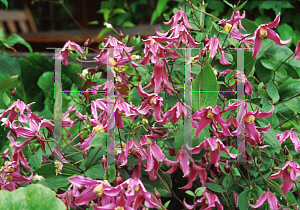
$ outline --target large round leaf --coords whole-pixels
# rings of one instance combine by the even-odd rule
[[[1,209],[14,210],[12,209],[33,210],[38,210],[43,209],[52,210],[62,210],[66,209],[65,204],[59,199],[55,197],[55,192],[44,186],[39,184],[33,184],[26,187],[22,187],[18,189],[11,192],[7,191],[0,191],[0,203]]]

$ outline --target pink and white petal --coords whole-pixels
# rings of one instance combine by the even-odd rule
[[[255,209],[261,207],[268,197],[268,194],[270,194],[266,192],[262,194],[258,199],[256,204],[254,205],[253,205],[249,203],[249,206],[253,209]]]
[[[275,42],[275,44],[282,46],[287,44],[291,41],[292,37],[288,40],[284,41],[280,39],[279,35],[277,33],[270,29],[267,29],[267,38],[268,38]]]

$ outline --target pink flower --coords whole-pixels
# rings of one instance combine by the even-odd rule
[[[281,188],[282,192],[286,195],[293,187],[293,181],[297,182],[297,177],[299,177],[300,175],[300,167],[297,162],[291,161],[287,161],[281,170],[277,173],[272,175],[269,179],[273,179],[283,177],[283,183],[281,184]]]
[[[293,56],[293,57],[295,56],[297,57],[293,60],[295,61],[299,59],[300,59],[300,40],[299,40],[295,50],[295,52]]]
[[[147,86],[143,87],[146,88],[154,87],[154,91],[157,95],[158,94],[160,93],[162,89],[167,93],[171,95],[172,95],[171,91],[175,92],[175,91],[168,81],[168,77],[166,71],[165,63],[160,59],[160,60],[158,63],[154,64],[154,68],[152,76],[150,80],[150,82]],[[147,92],[149,92],[153,91],[153,88],[152,89]]]
[[[281,134],[276,135],[279,137],[277,137],[279,141],[279,143],[281,146],[283,142],[288,139],[292,141],[294,145],[295,149],[296,152],[300,152],[300,142],[298,137],[296,133],[292,131],[288,130],[285,131]]]
[[[167,47],[174,48],[174,43],[177,42],[177,48],[181,48],[179,47],[183,44],[187,47],[197,47],[200,43],[195,42],[194,38],[189,33],[184,25],[179,24],[174,27],[173,27],[165,33],[160,33],[160,32],[156,30],[156,33],[161,37],[165,37],[169,34],[171,35],[167,38],[173,39],[177,39],[168,44]]]
[[[195,202],[194,205],[191,205],[187,204],[184,198],[184,207],[189,210],[195,209],[194,208],[194,206],[199,205],[197,204],[202,204],[200,210],[211,210],[215,207],[219,208],[217,209],[219,210],[223,210],[223,207],[220,202],[218,198],[215,194],[211,193],[210,194],[207,190],[203,192],[203,197],[202,197]]]
[[[223,120],[221,116],[221,109],[217,104],[214,108],[210,106],[204,109],[202,109],[196,112],[192,115],[192,120],[197,119],[200,121],[197,123],[193,121],[192,122],[192,126],[195,128],[197,128],[196,133],[194,137],[198,136],[203,128],[208,125],[213,121],[213,122],[216,126],[216,122],[218,122],[221,126],[223,130],[224,135],[231,136],[229,129],[228,131],[228,126]]]
[[[114,66],[117,65],[122,65],[129,61],[130,61],[134,69],[135,68],[139,66],[139,65],[133,62],[133,60],[129,52],[131,52],[132,51],[134,47],[128,47],[123,43],[118,40],[114,37],[109,37],[106,42],[103,48],[99,54],[94,58],[97,62],[102,64],[105,65],[109,64]],[[105,54],[106,49],[110,49],[108,48],[114,48],[114,51],[112,57],[114,58],[111,60],[109,60],[109,52],[106,52]],[[126,56],[123,55],[125,54]]]
[[[179,120],[181,116],[186,117],[188,116],[186,115],[190,115],[190,111],[189,113],[188,111],[181,102],[177,102],[174,106],[163,115],[163,120],[160,122],[158,122],[159,124],[164,125],[168,122],[167,121],[168,118],[175,123],[177,123]]]
[[[153,64],[158,63],[160,58],[164,58],[165,61],[166,59],[166,52],[167,52],[173,57],[171,58],[176,58],[180,55],[173,50],[167,48],[160,44],[159,42],[169,42],[176,41],[176,38],[170,39],[171,38],[153,36],[149,36],[147,40],[143,40],[144,44],[145,42],[145,46],[144,50],[145,56],[140,63],[143,65],[147,65],[149,63],[150,55],[151,57],[151,61]],[[151,55],[152,53],[152,57]]]
[[[145,154],[146,154],[146,150],[145,149],[141,147],[140,143],[134,140],[129,140],[131,141],[128,141],[124,149],[118,157],[118,165],[123,166],[125,166],[126,165],[128,160],[127,159],[130,153],[134,154],[134,155],[143,160],[146,160],[147,158]]]
[[[234,76],[235,80],[236,79],[235,83],[231,88],[231,90],[235,88],[237,85],[237,81],[242,81],[240,82],[244,83],[245,87],[245,91],[248,95],[252,95],[253,91],[253,89],[251,84],[247,79],[245,75],[241,72],[237,70],[236,69],[236,74]],[[224,71],[219,73],[220,75],[224,75],[229,73],[233,71],[233,70],[228,69]]]
[[[241,23],[241,19],[245,18],[245,12],[244,10],[243,15],[240,15],[240,11],[233,11],[231,18],[229,21],[227,21],[224,19],[223,19],[217,24],[224,25],[224,30],[230,33],[233,29],[238,29],[238,27],[243,30],[246,31],[242,25]]]
[[[56,60],[57,59],[61,59],[62,64],[67,66],[68,64],[68,57],[69,51],[74,51],[75,49],[79,51],[78,52],[82,55],[83,55],[84,51],[79,45],[74,42],[70,41],[66,42],[63,48],[60,52],[59,54],[55,55]],[[85,60],[88,58],[84,57]]]
[[[183,149],[179,149],[177,154],[176,159],[175,161],[166,160],[166,164],[171,165],[173,166],[166,172],[164,173],[168,174],[172,174],[177,168],[177,164],[180,167],[184,174],[183,178],[184,177],[187,177],[190,173],[190,166],[189,168],[190,161],[194,161],[193,160],[189,155],[187,151],[188,150]]]
[[[210,39],[206,45],[205,45],[204,49],[200,51],[201,56],[203,55],[204,51],[209,51],[210,49],[210,53],[209,58],[213,59],[216,56],[218,48],[221,54],[220,63],[223,65],[227,65],[231,64],[227,59],[226,61],[225,54],[219,41],[219,39],[214,36],[215,37],[211,38]]]
[[[274,21],[270,23],[260,25],[255,31],[253,36],[252,39],[254,39],[253,52],[253,58],[257,58],[256,57],[261,48],[262,41],[262,37],[266,37],[270,39],[275,42],[275,44],[282,46],[288,44],[291,40],[292,38],[288,39],[290,40],[282,41],[277,33],[270,29],[271,28],[276,28],[278,25],[280,21],[280,12],[276,17]]]
[[[268,202],[270,206],[270,210],[279,210],[280,205],[279,202],[274,194],[270,192],[264,192],[258,199],[256,204],[254,205],[253,205],[249,203],[249,206],[253,209],[257,209],[263,205],[266,200]]]
[[[184,186],[179,189],[185,189],[183,190],[189,189],[193,187],[193,183],[196,179],[198,175],[202,184],[201,186],[204,187],[206,182],[207,178],[206,168],[204,166],[200,165],[198,165],[194,162],[193,161],[193,165],[191,169],[190,173],[188,177],[189,179],[188,183]]]
[[[0,121],[8,112],[9,114],[7,120],[11,122],[12,123],[16,118],[18,114],[19,112],[20,114],[18,118],[18,121],[22,123],[26,123],[28,122],[28,118],[27,117],[24,113],[25,109],[28,110],[29,110],[29,106],[32,104],[26,106],[26,104],[18,99],[18,100],[13,103],[8,109],[4,111],[0,117]],[[7,125],[8,122],[4,123]]]
[[[224,151],[225,152],[232,158],[236,158],[238,156],[235,154],[231,154],[225,146],[220,139],[216,138],[207,138],[197,146],[196,147],[192,147],[188,146],[188,144],[186,145],[187,149],[192,151],[192,154],[199,154],[202,149],[208,150],[209,148],[210,155],[209,153],[210,160],[210,164],[212,164],[216,166],[214,167],[219,167],[220,154],[220,150]]]
[[[188,21],[185,11],[184,11],[180,8],[181,9],[177,11],[169,21],[163,23],[166,25],[171,25],[172,28],[176,26],[177,25],[178,25],[178,21],[180,21],[179,23],[183,23],[186,28],[190,30],[194,29],[195,28],[191,27]]]

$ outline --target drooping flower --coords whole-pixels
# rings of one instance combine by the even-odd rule
[[[199,154],[202,149],[209,150],[210,154],[209,153],[210,163],[211,164],[215,165],[215,167],[219,168],[220,152],[221,150],[225,152],[232,158],[236,158],[238,156],[235,154],[231,154],[220,139],[216,138],[208,138],[204,140],[206,141],[201,142],[198,146],[194,147],[190,147],[188,144],[186,145],[187,149],[192,151],[192,154]]]
[[[230,19],[231,20],[226,21],[225,19],[220,20],[218,24],[223,25],[224,25],[223,29],[229,33],[231,33],[233,29],[238,29],[238,27],[243,30],[246,31],[242,25],[241,23],[241,19],[245,18],[245,12],[244,10],[243,15],[240,15],[240,11],[233,11],[232,15]]]
[[[282,46],[288,44],[291,40],[293,38],[289,38],[291,39],[285,41],[281,40],[278,34],[269,28],[276,28],[278,25],[280,21],[280,12],[276,17],[274,21],[269,23],[260,25],[255,31],[253,36],[252,39],[254,39],[253,52],[253,58],[257,58],[256,57],[262,46],[262,38],[265,37],[269,38],[270,39],[275,42],[275,44]]]
[[[198,175],[199,176],[201,184],[203,184],[200,186],[204,187],[206,182],[207,178],[206,168],[204,166],[200,165],[198,165],[194,162],[193,161],[193,165],[191,169],[190,173],[188,177],[189,179],[188,183],[184,186],[179,189],[185,189],[183,190],[189,189],[193,187],[193,183],[196,179]]]
[[[203,192],[203,196],[194,203],[194,205],[190,205],[185,202],[185,198],[184,201],[184,207],[189,210],[195,209],[194,208],[194,206],[199,205],[197,204],[202,204],[200,210],[211,210],[215,207],[219,208],[217,209],[219,210],[223,210],[223,207],[218,198],[216,194],[210,193],[207,190]]]
[[[240,71],[236,70],[236,75],[235,73],[234,77],[236,80],[234,84],[231,88],[231,90],[235,88],[237,86],[237,82],[240,81],[243,83],[244,83],[245,87],[245,91],[248,95],[252,95],[253,91],[252,85],[251,84],[247,79],[245,75],[245,74]],[[224,71],[219,73],[221,75],[229,74],[229,73],[233,71],[233,70],[228,69]]]
[[[20,113],[19,118],[18,116],[18,121],[22,123],[26,123],[28,122],[28,118],[27,117],[24,113],[24,111],[29,109],[29,105],[27,108],[26,104],[18,99],[18,100],[13,103],[10,107],[1,114],[0,119],[0,120],[8,113],[9,113],[7,119],[9,121],[12,123],[16,118],[19,113]],[[7,123],[8,123],[6,120],[5,124],[7,127]]]
[[[179,165],[184,174],[183,178],[184,177],[188,176],[190,173],[190,166],[189,168],[190,161],[194,161],[193,160],[188,153],[186,149],[180,149],[177,154],[176,159],[175,161],[166,160],[166,164],[171,165],[173,166],[166,172],[164,173],[168,174],[172,174],[177,168],[177,165]]]
[[[74,42],[70,41],[66,42],[63,48],[60,52],[59,54],[55,55],[56,60],[57,59],[61,59],[62,64],[66,66],[68,65],[68,55],[70,51],[74,51],[75,49],[82,55],[83,55],[84,51],[79,45]],[[83,59],[87,59],[85,56]]]
[[[268,202],[270,206],[270,210],[279,210],[280,204],[276,197],[273,193],[268,191],[269,192],[264,192],[258,199],[256,204],[254,205],[253,205],[249,203],[249,206],[253,209],[257,209],[263,205],[266,201]]]
[[[163,23],[166,25],[171,25],[172,28],[176,26],[176,24],[177,26],[179,21],[179,23],[183,23],[186,28],[190,30],[194,29],[195,28],[191,27],[188,21],[185,11],[184,11],[180,8],[181,9],[177,11],[169,21]]]
[[[166,47],[160,44],[159,42],[169,42],[176,41],[176,38],[172,38],[172,39],[165,37],[150,36],[146,39],[148,40],[143,40],[144,44],[145,42],[145,46],[144,50],[145,56],[140,63],[143,65],[147,65],[149,63],[150,57],[151,56],[151,63],[156,64],[154,63],[158,63],[160,58],[164,58],[165,61],[166,59],[166,52],[167,52],[173,57],[171,58],[176,58],[180,55],[173,50],[169,49]]]
[[[163,120],[160,122],[158,122],[159,124],[164,125],[168,122],[167,121],[168,117],[170,120],[171,121],[173,121],[173,123],[177,123],[179,120],[181,116],[186,117],[189,115],[190,115],[190,113],[187,109],[181,102],[177,102],[174,106],[163,115]]]
[[[219,123],[223,130],[223,134],[229,136],[231,136],[231,134],[229,130],[228,131],[228,126],[223,120],[221,116],[221,109],[217,104],[214,108],[210,106],[204,109],[202,109],[196,112],[192,115],[192,119],[194,120],[196,119],[200,121],[198,122],[192,121],[192,126],[195,128],[197,128],[196,132],[195,137],[198,136],[203,128],[208,125],[213,121],[214,124]]]
[[[154,64],[154,68],[152,76],[150,80],[150,82],[147,86],[143,87],[146,88],[155,87],[150,90],[147,92],[152,92],[154,89],[154,93],[158,94],[160,93],[162,89],[167,93],[171,95],[172,95],[171,91],[175,92],[175,91],[168,81],[168,77],[166,71],[165,63],[164,63],[161,58],[160,61],[158,63]]]
[[[295,54],[294,52],[293,57],[297,56],[296,57],[294,60],[295,61],[299,59],[300,59],[300,40],[299,40],[295,50]]]
[[[278,134],[277,137],[279,141],[279,144],[282,145],[282,144],[285,140],[289,139],[293,142],[294,146],[296,152],[300,152],[300,141],[296,133],[290,130],[287,130],[282,133],[283,134]]]
[[[210,53],[209,58],[213,59],[216,56],[218,48],[221,54],[220,63],[223,65],[227,65],[231,64],[227,59],[226,61],[225,54],[219,41],[219,39],[214,36],[215,37],[211,38],[210,39],[206,45],[205,45],[204,49],[200,51],[201,56],[203,56],[203,53],[210,50]]]
[[[287,161],[283,167],[278,173],[271,175],[271,177],[267,179],[274,179],[276,178],[283,177],[283,183],[281,184],[281,188],[282,192],[286,195],[289,191],[293,189],[293,181],[297,181],[297,177],[299,177],[300,175],[300,167],[297,162],[291,161]]]

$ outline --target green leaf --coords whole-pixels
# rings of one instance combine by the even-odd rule
[[[113,14],[125,14],[126,12],[124,9],[120,8],[116,8],[113,12]]]
[[[69,180],[67,179],[71,177],[69,176],[65,176],[59,175],[57,176],[51,177],[44,180],[39,181],[38,183],[44,185],[45,187],[49,187],[51,189],[56,190],[62,187],[64,187],[70,184]]]
[[[122,27],[133,27],[136,25],[134,24],[133,23],[129,21],[125,21],[122,25]]]
[[[115,180],[116,176],[116,170],[115,165],[111,165],[108,169],[107,173],[108,171],[109,181],[109,182],[113,182]]]
[[[27,187],[22,187],[15,190],[11,192],[3,190],[0,191],[0,195],[1,199],[0,201],[1,209],[28,209],[32,210],[37,209],[58,210],[62,210],[67,209],[65,205],[60,199],[55,196],[55,192],[44,186],[39,184],[32,184]]]
[[[3,101],[8,108],[10,103],[10,99],[9,96],[5,93],[7,92],[3,92]]]
[[[249,199],[248,198],[249,192],[250,191],[247,190],[243,191],[243,192],[239,194],[238,199],[238,205],[240,210],[247,210],[249,209],[249,205],[248,203]]]
[[[275,135],[275,133],[273,129],[269,129],[271,130],[264,132],[265,138],[265,144],[270,145],[270,148],[277,154],[281,153],[280,152],[281,147],[278,140]],[[267,124],[266,124],[260,120],[258,120],[260,126],[263,127],[267,126]]]
[[[16,44],[21,44],[25,46],[29,49],[30,53],[34,52],[33,51],[30,45],[22,38],[18,35],[16,34],[12,34],[9,38],[2,40],[0,40],[4,43],[2,44],[6,44],[10,46],[14,46]]]
[[[1,62],[0,69],[0,75],[7,74],[11,75],[9,76],[20,75],[21,77],[21,69],[19,64],[15,58],[13,58],[6,56],[0,56],[0,64]],[[7,79],[9,77],[8,75]]]
[[[157,179],[153,181],[149,180],[148,178],[142,177],[141,180],[143,183],[147,191],[152,192],[154,195],[154,187],[159,192],[162,197],[171,197],[170,193],[168,191],[163,183],[162,183],[160,179]],[[158,172],[167,186],[169,187],[169,184],[171,189],[172,189],[172,180],[170,175],[168,174],[166,174],[162,175],[161,172]]]
[[[193,197],[195,197],[194,191],[193,193],[191,190],[187,190],[185,193]]]
[[[13,76],[1,82],[0,83],[0,91],[3,91],[7,89],[11,89],[17,86],[17,83],[18,75],[14,75],[16,76]]]
[[[196,196],[202,196],[203,193],[206,189],[206,187],[200,187],[195,190]]]
[[[237,11],[242,9],[248,1],[249,0],[246,0],[246,1],[242,3],[239,7],[237,7],[236,11],[237,9]]]
[[[96,25],[100,23],[97,21],[91,21],[87,23],[90,25]]]
[[[6,9],[8,8],[8,4],[7,0],[1,0],[1,2],[5,5]]]
[[[92,76],[91,79],[93,82],[97,82],[100,78],[102,74],[102,72],[98,72]]]
[[[170,199],[169,201],[167,201],[164,205],[164,206],[166,209],[169,205],[171,201]]]
[[[198,75],[193,83],[192,88],[193,93],[192,94],[192,107],[194,111],[196,111],[209,106],[215,107],[218,97],[218,87],[216,77],[210,65],[211,64],[207,64]],[[210,92],[200,92],[202,91],[212,91]]]
[[[53,84],[54,76],[54,72],[46,72],[42,74],[39,79],[37,83],[40,88],[45,92],[49,92],[50,90],[54,88],[54,82]]]
[[[215,192],[224,192],[226,191],[222,188],[223,187],[215,183],[208,182],[204,184],[206,185],[205,186],[209,189]]]
[[[276,69],[276,65],[273,61],[269,60],[261,60],[262,65],[266,68],[271,70],[275,70]]]
[[[274,103],[278,101],[279,100],[279,96],[278,91],[275,85],[271,79],[268,84],[267,89],[269,95],[273,101]]]
[[[100,37],[110,32],[112,32],[112,29],[108,28],[103,28],[100,33],[99,33],[97,37]]]
[[[284,82],[283,83],[280,87],[279,90],[279,92],[281,100],[285,100],[290,98],[300,93],[300,79],[292,79],[290,78]]]
[[[29,160],[30,165],[34,168],[32,169],[37,169],[41,167],[42,159],[42,153],[41,149],[37,151],[36,154],[32,155],[30,159]]]
[[[254,150],[253,151],[251,155],[253,158],[256,157],[257,157],[261,156],[261,152],[259,148],[258,147]]]
[[[107,21],[108,21],[109,15],[111,10],[109,9],[103,8],[105,9],[101,9],[95,13],[100,13],[104,15],[104,20]]]
[[[258,26],[256,23],[247,19],[241,19],[242,24],[243,26],[248,32],[253,33],[254,33]]]
[[[166,6],[168,0],[159,0],[157,4],[157,5],[156,9],[155,9],[153,14],[151,18],[150,24],[152,25],[157,18],[161,16],[162,13],[166,10],[167,6],[167,4]]]
[[[234,8],[233,5],[226,0],[223,0],[224,2],[232,8]]]
[[[106,146],[107,134],[103,132],[100,132],[96,134],[93,138],[90,143],[90,146],[95,147],[99,147]]]
[[[96,165],[88,169],[85,173],[86,176],[91,178],[94,179],[103,179],[104,174],[104,170],[103,169],[102,164],[98,164],[100,165]]]

